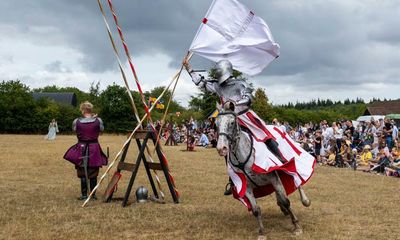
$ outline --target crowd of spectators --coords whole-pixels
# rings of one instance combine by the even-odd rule
[[[164,140],[168,139],[171,133],[176,143],[186,143],[189,150],[194,150],[195,146],[203,147],[206,148],[211,147],[215,148],[217,144],[217,136],[215,128],[215,125],[208,121],[199,123],[195,120],[191,119],[189,121],[181,124],[173,123],[172,124],[168,122],[166,123],[161,135]],[[160,126],[160,124],[158,121],[157,125]]]
[[[368,172],[374,172],[391,176],[400,176],[400,153],[399,132],[394,120],[386,119],[382,119],[360,122],[345,120],[329,123],[325,120],[318,123],[309,122],[309,123],[292,126],[285,121],[282,125],[277,119],[273,119],[272,124],[277,126],[300,144],[307,151],[316,157],[318,164],[339,167],[345,167]],[[166,140],[172,132],[174,138],[177,143],[186,143],[189,150],[194,150],[195,146],[204,147],[216,147],[217,141],[217,134],[214,126],[210,121],[202,122],[200,128],[197,121],[190,119],[188,122],[180,124],[174,123],[171,127],[170,123],[166,123],[162,136]]]
[[[287,122],[282,125],[276,120],[272,123],[279,126],[285,131],[296,141],[300,143],[304,149],[315,156],[319,164],[337,167],[346,167],[367,172],[375,172],[379,174],[385,174],[389,176],[400,176],[400,154],[399,133],[398,129],[394,120],[386,119],[380,119],[362,122],[347,120],[333,122],[329,125],[327,121],[322,121],[318,124],[311,123],[302,124],[292,128]]]

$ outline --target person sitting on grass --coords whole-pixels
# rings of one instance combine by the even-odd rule
[[[400,153],[397,147],[393,147],[391,153],[392,160],[395,161],[400,158]]]
[[[210,131],[208,135],[208,137],[209,137],[212,148],[216,148],[217,144],[217,135],[214,130],[215,129],[210,129]]]
[[[336,164],[336,155],[334,151],[332,150],[328,150],[328,154],[327,152],[328,157],[325,163],[326,165],[333,166]]]
[[[330,140],[330,144],[331,146],[330,150],[335,156],[334,165],[332,166],[338,167],[342,167],[343,163],[343,161],[340,149],[339,148],[335,139],[334,138]]]
[[[370,171],[375,171],[378,173],[383,173],[385,172],[385,168],[389,166],[390,165],[390,161],[389,157],[388,150],[382,149],[377,160],[370,162]]]
[[[343,164],[344,166],[349,167],[351,166],[352,159],[351,154],[351,149],[349,145],[347,145],[345,141],[342,141],[341,146],[341,151],[340,153],[342,158]]]
[[[332,157],[334,162],[335,156],[333,150],[333,145],[330,144],[335,142],[331,140],[332,141],[327,141],[324,145],[323,143],[321,153],[322,163],[325,165],[330,165]],[[333,153],[333,157],[332,155]]]
[[[387,167],[385,168],[385,172],[387,176],[389,176],[400,177],[400,158],[399,153],[397,149],[398,148],[392,148],[391,157],[391,164]]]
[[[369,163],[372,159],[373,160],[372,154],[370,150],[370,145],[365,145],[360,157],[358,163],[359,168],[357,169],[364,171],[368,171],[370,170]]]
[[[201,132],[200,138],[198,143],[198,147],[199,146],[207,147],[209,144],[209,140],[205,133],[203,132]]]
[[[385,170],[385,175],[388,176],[396,177],[400,177],[400,161],[395,163],[389,167],[386,167]]]
[[[372,149],[371,151],[373,158],[377,158],[377,157],[379,153],[379,144],[377,143],[373,143],[372,145]]]

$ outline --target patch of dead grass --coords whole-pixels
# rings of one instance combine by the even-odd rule
[[[80,184],[76,175],[73,165],[62,159],[64,153],[76,140],[75,136],[58,136],[55,142],[44,141],[42,136],[12,135],[0,135],[1,162],[0,175],[0,239],[186,239],[257,239],[257,227],[256,220],[239,201],[222,195],[227,179],[224,160],[212,149],[197,148],[195,152],[184,152],[185,146],[163,147],[170,164],[170,167],[182,196],[180,204],[174,204],[164,180],[163,188],[167,197],[167,204],[148,203],[144,204],[134,204],[134,189],[131,196],[132,204],[125,208],[121,208],[121,200],[107,204],[93,200],[86,209],[81,208],[82,202],[76,200],[80,193]],[[306,192],[312,201],[311,208],[304,208],[301,204],[297,193],[290,196],[293,208],[298,217],[303,228],[303,235],[299,237],[292,236],[292,225],[288,217],[284,217],[277,206],[275,196],[269,196],[258,200],[262,210],[268,239],[383,239],[396,238],[400,233],[397,227],[399,189],[399,179],[392,178],[348,170],[324,167],[317,167],[314,177],[305,187]],[[125,140],[125,136],[105,135],[100,138],[103,148],[110,147],[110,157],[114,156]],[[151,188],[145,177],[145,172],[142,167],[133,189],[141,185]],[[115,196],[122,198],[130,173],[124,172],[119,189]],[[132,162],[136,159],[136,147],[131,149],[127,161]],[[104,191],[105,183],[100,188],[99,195]]]

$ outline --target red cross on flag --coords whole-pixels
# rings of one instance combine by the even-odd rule
[[[200,26],[195,37],[192,42],[189,50],[200,56],[216,62],[223,59],[229,60],[233,65],[234,69],[252,76],[258,74],[272,61],[279,56],[279,44],[275,43],[268,26],[263,19],[257,16],[245,6],[236,0],[214,0]]]

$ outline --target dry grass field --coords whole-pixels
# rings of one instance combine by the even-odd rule
[[[0,239],[257,239],[257,225],[255,219],[239,201],[222,195],[227,179],[224,160],[218,156],[215,149],[207,149],[197,148],[197,152],[184,152],[185,145],[174,147],[164,147],[173,174],[181,194],[181,204],[174,204],[164,184],[167,200],[166,204],[153,203],[137,204],[132,193],[129,206],[122,208],[120,200],[108,204],[92,200],[86,209],[81,207],[82,202],[75,199],[80,195],[80,184],[76,176],[73,165],[62,159],[64,153],[75,141],[75,136],[60,136],[53,142],[44,141],[42,136],[12,135],[0,135]],[[268,239],[399,239],[400,233],[398,222],[400,214],[400,181],[397,179],[343,169],[317,167],[314,176],[304,188],[312,202],[311,207],[306,208],[301,205],[297,192],[290,196],[293,208],[298,217],[303,228],[303,235],[296,237],[291,233],[292,225],[289,217],[284,217],[277,206],[274,195],[259,199]],[[103,147],[110,146],[110,156],[115,156],[126,136],[104,135],[99,139]],[[141,185],[150,188],[143,168],[133,189]],[[122,198],[129,175],[126,172],[115,196]],[[135,152],[131,151],[126,161],[133,161]],[[99,196],[104,190],[105,183],[100,188]]]

